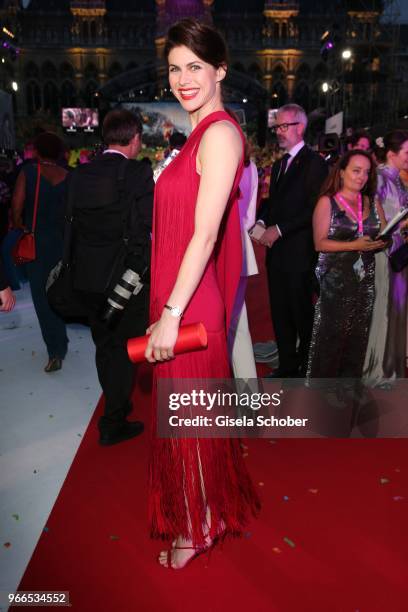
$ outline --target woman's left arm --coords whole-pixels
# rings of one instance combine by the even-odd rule
[[[201,177],[195,212],[195,223],[194,232],[185,253],[172,291],[168,298],[167,303],[172,306],[178,306],[184,312],[201,279],[216,242],[220,225],[229,199],[239,163],[243,153],[241,138],[236,128],[228,121],[215,123],[207,129],[200,143],[197,158],[200,168]],[[173,349],[177,338],[180,320],[172,316],[168,310],[164,309],[160,320],[149,327],[150,337],[145,354],[146,359],[151,362],[163,360],[174,356]]]

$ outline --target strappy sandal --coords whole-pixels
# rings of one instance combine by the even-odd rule
[[[175,545],[171,548],[167,550],[167,557],[166,564],[163,564],[164,567],[175,570],[183,569],[190,563],[200,555],[206,552],[210,552],[213,547],[215,542],[211,542],[208,546],[199,547],[189,546],[177,546]],[[195,552],[191,557],[187,559],[183,565],[176,567],[172,565],[172,552],[175,550],[194,550]]]
[[[208,545],[203,546],[199,547],[189,546],[176,546],[176,540],[173,541],[171,548],[167,550],[167,556],[166,563],[161,565],[167,568],[175,570],[182,569],[199,556],[204,553],[208,553],[208,561],[215,546],[219,544],[223,544],[225,538],[227,534],[227,529],[226,531],[225,526],[212,540]],[[173,550],[195,550],[195,553],[182,565],[178,567],[174,567],[172,564],[172,560],[171,555]]]

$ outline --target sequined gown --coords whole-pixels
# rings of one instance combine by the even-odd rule
[[[391,269],[386,252],[382,251],[376,254],[376,266],[375,279],[376,295],[364,369],[365,384],[374,387],[394,380],[399,377],[405,377],[407,346],[406,330],[407,326],[408,290],[408,267],[397,274]],[[382,205],[387,222],[398,213],[400,209],[408,206],[408,191],[400,180],[398,170],[385,165],[378,170],[377,195]],[[398,229],[393,236],[392,252],[404,242]]]
[[[243,167],[242,162],[237,173],[214,251],[206,267],[204,274],[184,313],[183,324],[203,321],[208,333],[208,348],[203,351],[183,354],[170,361],[156,364],[154,368],[153,391],[153,433],[149,479],[149,509],[151,533],[153,537],[173,539],[180,535],[192,539],[194,547],[204,544],[203,526],[206,520],[207,506],[211,513],[211,536],[215,536],[225,528],[227,533],[236,535],[242,532],[251,514],[256,513],[259,501],[246,468],[238,439],[165,439],[155,436],[157,378],[229,378],[231,374],[228,358],[226,336],[241,272],[242,250],[238,209],[238,189]],[[206,129],[215,121],[226,120],[235,123],[226,112],[214,112],[202,120],[193,131],[179,154],[161,174],[156,184],[154,210],[151,292],[151,323],[158,320],[172,290],[186,249],[193,235],[195,209],[200,181],[200,177],[196,170],[196,156],[201,139]]]
[[[307,376],[311,378],[361,378],[362,373],[374,300],[375,255],[371,252],[361,252],[365,274],[362,280],[358,279],[353,267],[361,253],[354,251],[320,252],[316,272],[320,287],[320,297],[316,305]],[[352,241],[358,237],[358,227],[356,222],[350,219],[338,205],[334,198],[331,198],[331,218],[328,238],[337,241]],[[380,221],[375,206],[371,205],[369,217],[363,221],[363,233],[373,238],[379,233]]]

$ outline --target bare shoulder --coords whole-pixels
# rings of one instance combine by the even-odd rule
[[[227,145],[232,146],[237,150],[242,150],[242,140],[238,128],[231,122],[227,120],[221,120],[210,125],[206,130],[201,141],[204,147],[208,146],[212,147],[215,146],[217,147],[223,145],[224,147]]]
[[[326,195],[319,197],[316,207],[317,206],[322,209],[328,208],[331,206],[330,202],[330,198]]]

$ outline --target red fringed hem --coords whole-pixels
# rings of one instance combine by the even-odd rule
[[[173,539],[179,536],[192,540],[194,546],[205,545],[203,527],[206,523],[206,512],[208,507],[211,514],[210,536],[214,537],[224,531],[228,534],[238,536],[243,533],[251,517],[256,516],[260,508],[260,502],[247,470],[238,439],[165,439],[157,438],[154,426],[149,476],[150,489],[149,498],[149,514],[152,538]],[[173,361],[155,366],[155,374],[161,377],[184,378],[203,378],[203,371],[208,378],[218,378],[229,371],[224,333],[210,334],[208,351],[178,357]],[[156,390],[154,385],[153,406],[156,411]]]

